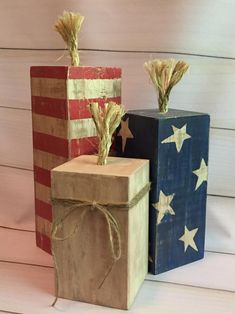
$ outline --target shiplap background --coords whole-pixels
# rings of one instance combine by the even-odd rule
[[[143,62],[151,58],[161,58],[172,57],[186,60],[190,65],[190,70],[179,85],[174,88],[169,105],[174,108],[208,112],[211,116],[209,175],[206,251],[232,255],[235,253],[235,123],[235,0],[102,0],[97,1],[87,0],[26,0],[8,1],[0,0],[0,157],[0,241],[0,259],[34,264],[51,265],[50,256],[40,254],[34,246],[34,223],[31,122],[29,67],[33,65],[53,65],[68,64],[69,60],[66,56],[56,61],[64,52],[64,45],[58,34],[53,31],[53,25],[57,17],[64,10],[78,11],[86,17],[80,37],[81,60],[83,65],[112,66],[119,66],[123,68],[122,93],[123,104],[129,109],[140,108],[156,108],[157,96],[143,69]],[[14,246],[14,251],[9,250],[9,246]],[[27,244],[22,248],[21,243]]]

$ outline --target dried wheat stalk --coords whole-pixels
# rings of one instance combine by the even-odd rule
[[[84,19],[85,18],[78,13],[76,13],[64,11],[63,15],[59,17],[58,18],[57,22],[55,24],[55,30],[60,34],[67,45],[71,59],[71,65],[74,66],[78,66],[80,63],[78,51],[78,39],[77,41],[79,31],[80,31],[82,23]]]
[[[104,108],[101,108],[98,103],[90,103],[90,109],[92,116],[94,122],[96,126],[99,143],[98,160],[97,165],[104,165],[107,163],[107,159],[112,142],[112,136],[117,127],[118,127],[125,112],[124,107],[113,102],[108,102],[110,103],[105,104]]]
[[[170,93],[174,85],[178,83],[187,70],[188,70],[189,66],[186,62],[182,61],[183,60],[178,61],[174,59],[164,59],[166,60],[155,59],[144,63],[144,66],[148,73],[155,87],[158,92],[158,97],[159,111],[165,114],[168,110],[168,102]]]

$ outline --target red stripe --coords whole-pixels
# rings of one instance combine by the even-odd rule
[[[37,246],[45,251],[50,254],[51,254],[51,242],[50,238],[49,238],[41,233],[37,232],[36,233],[36,242]]]
[[[79,119],[90,118],[91,116],[90,112],[88,108],[89,103],[94,102],[98,102],[101,106],[105,104],[104,103],[109,101],[113,101],[119,104],[121,103],[121,97],[114,97],[110,98],[106,98],[108,99],[101,98],[91,99],[73,100],[69,100],[69,115],[71,120],[75,119]]]
[[[32,96],[32,111],[35,113],[52,117],[63,119],[67,119],[67,99],[56,99],[44,97],[36,96]]]
[[[90,118],[91,116],[88,108],[88,104],[92,102],[97,102],[101,105],[108,101],[113,101],[119,104],[121,103],[121,97],[115,97],[104,99],[105,98],[88,99],[76,100],[56,99],[49,98],[37,96],[32,96],[32,111],[35,113],[61,119],[67,119],[67,101],[69,108],[70,119],[77,119]]]
[[[35,199],[35,211],[36,215],[37,215],[51,222],[52,222],[52,208],[51,204],[49,204],[37,199]]]
[[[71,79],[107,79],[120,78],[121,76],[121,69],[119,68],[103,67],[88,67],[56,66],[34,66],[30,68],[30,76],[32,77],[49,78],[66,79],[67,77]]]
[[[71,142],[71,158],[76,157],[80,155],[87,154],[93,154],[97,153],[98,149],[98,144],[97,137],[86,137],[88,138],[83,138],[76,140],[77,139],[72,139]]]
[[[34,165],[34,180],[39,183],[46,186],[51,187],[51,181],[50,170],[44,169],[40,167]]]
[[[101,67],[69,67],[69,73],[68,77],[71,79],[109,79],[120,78],[121,76],[121,68]]]
[[[68,146],[69,144],[68,140],[45,134],[33,131],[33,147],[40,150],[57,155],[63,157],[68,158],[69,154]]]
[[[30,68],[30,76],[32,77],[49,78],[66,79],[68,75],[68,66],[34,66]]]

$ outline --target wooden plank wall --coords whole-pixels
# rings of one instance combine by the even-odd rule
[[[64,9],[78,11],[86,17],[80,38],[81,58],[83,65],[118,66],[123,67],[123,102],[128,109],[141,108],[155,108],[157,99],[156,94],[143,69],[143,62],[154,57],[164,58],[168,57],[181,58],[190,63],[190,70],[173,92],[170,103],[172,108],[186,109],[207,112],[211,115],[210,151],[207,228],[207,250],[235,254],[235,233],[234,229],[235,217],[235,187],[234,183],[235,167],[235,44],[234,36],[235,22],[234,16],[235,6],[234,0],[167,0],[135,0],[129,1],[101,0],[97,1],[87,0],[70,0],[66,1],[60,0],[20,0],[1,2],[0,17],[0,142],[0,205],[0,226],[34,231],[33,190],[31,122],[30,99],[29,70],[30,65],[52,65],[67,64],[69,61],[64,50],[64,45],[52,27],[56,18]],[[65,53],[63,59],[56,60]],[[33,263],[31,255],[28,259]]]

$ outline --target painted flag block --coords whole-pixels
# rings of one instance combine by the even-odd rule
[[[102,105],[107,101],[121,102],[121,68],[95,67],[52,66],[51,66],[33,66],[30,71],[31,81],[31,91],[33,134],[34,176],[35,190],[36,235],[37,246],[51,254],[51,243],[50,238],[52,215],[52,210],[50,202],[50,188],[51,184],[50,175],[50,170],[72,158],[84,154],[93,154],[97,152],[97,147],[96,130],[94,124],[87,106],[90,102],[95,101]]]
[[[149,244],[149,271],[153,274],[158,274],[203,258],[204,254],[207,187],[208,147],[209,133],[209,118],[207,114],[170,109],[168,113],[162,114],[155,110],[143,110],[129,111],[124,118],[117,133],[116,142],[116,148],[119,156],[142,158],[150,159],[150,177],[151,185],[149,209],[150,213]]]

